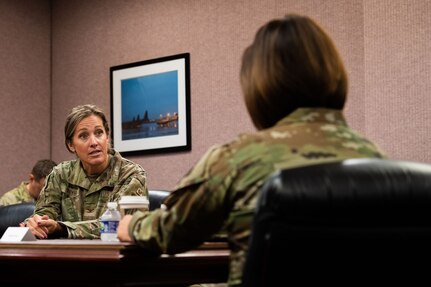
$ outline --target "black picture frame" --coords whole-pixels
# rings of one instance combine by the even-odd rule
[[[191,126],[190,103],[190,53],[173,55],[110,67],[111,113],[111,130],[112,145],[119,153],[134,154],[149,154],[191,150]]]

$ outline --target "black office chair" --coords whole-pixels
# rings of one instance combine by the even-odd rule
[[[413,162],[378,159],[352,159],[337,163],[329,163],[284,170],[274,174],[262,188],[255,214],[246,262],[243,274],[243,286],[286,286],[290,283],[299,282],[306,287],[309,283],[350,286],[357,284],[372,285],[378,282],[398,284],[402,282],[430,282],[429,274],[431,257],[431,165]]]
[[[17,204],[3,206],[0,206],[0,238],[9,226],[16,227],[24,220],[32,215],[34,211],[35,207],[34,203],[21,203]]]
[[[163,201],[170,193],[169,191],[165,190],[148,190],[149,194],[149,207],[150,211],[160,207]]]

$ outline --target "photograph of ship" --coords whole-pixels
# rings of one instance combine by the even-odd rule
[[[174,135],[178,135],[178,119],[180,115],[178,113],[178,70],[148,75],[135,78],[125,79],[121,80],[121,112],[122,134],[122,140],[129,140]]]

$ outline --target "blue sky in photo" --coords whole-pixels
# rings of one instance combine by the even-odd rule
[[[122,122],[127,122],[138,116],[142,119],[146,110],[150,119],[151,120],[158,119],[161,113],[164,116],[168,113],[178,112],[178,78],[177,71],[171,71],[157,74],[153,74],[135,78],[121,80],[121,102]]]

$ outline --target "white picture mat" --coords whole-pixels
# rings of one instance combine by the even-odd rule
[[[163,62],[155,63],[118,70],[113,71],[112,77],[113,107],[113,129],[114,133],[113,140],[113,146],[117,151],[122,152],[145,150],[183,146],[187,146],[187,126],[186,122],[188,116],[186,106],[186,66],[185,59],[182,58]],[[151,137],[140,139],[122,140],[121,136],[123,131],[122,129],[121,92],[121,80],[140,77],[149,75],[162,73],[171,71],[177,71],[178,81],[178,134],[174,135],[155,137]]]

